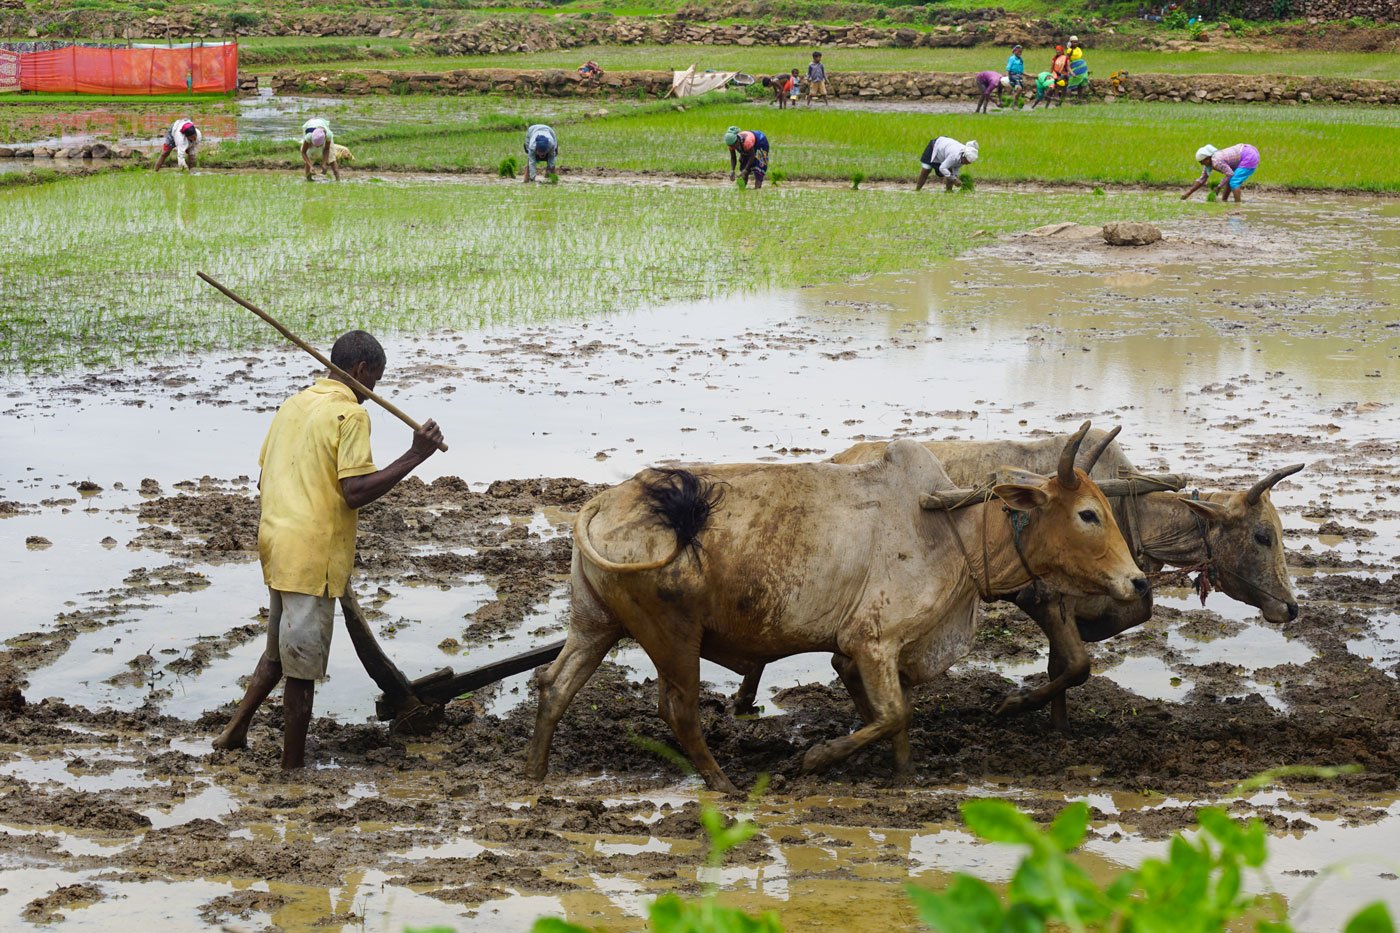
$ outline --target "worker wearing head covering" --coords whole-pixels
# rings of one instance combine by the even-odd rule
[[[931,139],[920,158],[921,170],[916,183],[916,191],[921,190],[930,174],[935,174],[944,180],[945,191],[951,191],[960,181],[960,171],[962,166],[976,161],[978,157],[978,143],[974,140],[963,143],[945,135]]]
[[[535,180],[538,162],[545,162],[550,174],[554,174],[559,148],[557,138],[552,128],[547,125],[539,124],[528,127],[525,140],[526,172],[524,181],[528,183]]]
[[[1241,143],[1223,150],[1208,144],[1198,148],[1195,159],[1203,168],[1202,174],[1188,191],[1182,196],[1182,200],[1187,199],[1199,189],[1208,185],[1212,170],[1221,173],[1222,179],[1217,190],[1221,200],[1227,200],[1232,192],[1236,203],[1241,201],[1240,189],[1246,180],[1254,174],[1260,163],[1260,154],[1254,145]]]
[[[1049,71],[1043,71],[1038,74],[1036,81],[1034,98],[1031,104],[1032,110],[1041,103],[1045,103],[1048,108],[1053,102],[1049,99],[1053,89],[1053,74]]]
[[[311,181],[313,172],[311,150],[320,148],[322,176],[326,175],[328,167],[337,182],[340,180],[337,156],[333,133],[327,120],[323,118],[313,118],[306,121],[303,126],[303,137],[300,149],[306,180]]]
[[[741,130],[736,126],[730,126],[724,136],[724,142],[728,148],[731,162],[731,182],[736,178],[736,166],[741,172],[746,185],[752,175],[755,188],[761,188],[767,175],[769,156],[769,142],[765,134],[760,131]]]
[[[1022,53],[1023,48],[1019,43],[1012,47],[1006,66],[1006,75],[1019,100],[1022,95],[1022,90],[1025,68]]]
[[[1001,85],[1002,75],[994,71],[981,71],[976,75],[975,82],[981,96],[974,111],[978,113],[989,112],[989,107],[993,97]]]
[[[1079,37],[1072,35],[1068,41],[1068,53],[1070,57],[1071,63],[1084,57],[1084,53],[1080,43]]]
[[[158,173],[172,151],[176,152],[180,168],[187,170],[194,166],[197,147],[202,138],[202,133],[191,120],[182,117],[176,120],[166,132],[164,137],[162,151],[154,168]]]

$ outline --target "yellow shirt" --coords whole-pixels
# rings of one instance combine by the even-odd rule
[[[1084,53],[1081,47],[1076,46],[1071,50],[1070,55],[1071,61],[1082,59],[1084,57]]]
[[[319,379],[313,386],[288,399],[276,413],[260,453],[261,518],[259,528],[259,549],[266,585],[278,591],[337,597],[344,595],[354,558],[357,512],[346,504],[338,481],[376,471],[370,450],[370,418],[349,387],[332,379]]]

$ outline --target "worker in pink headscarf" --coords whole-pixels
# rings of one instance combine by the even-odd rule
[[[311,154],[311,150],[319,148],[321,152],[322,175],[325,175],[328,169],[332,172],[336,181],[340,180],[334,138],[328,122],[323,118],[314,118],[306,121],[303,127],[303,140],[300,148],[300,152],[304,167],[306,180],[311,181],[313,172]]]

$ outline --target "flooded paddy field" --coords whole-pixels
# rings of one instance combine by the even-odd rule
[[[987,215],[1018,215],[957,258],[853,277],[842,249],[800,253],[827,285],[773,262],[762,276],[716,265],[713,290],[690,294],[614,283],[609,304],[570,280],[528,291],[558,298],[535,315],[471,313],[513,291],[457,296],[405,278],[396,308],[455,300],[456,316],[373,320],[388,336],[389,372],[381,386],[401,408],[442,424],[452,448],[362,515],[355,587],[385,648],[412,678],[446,665],[467,669],[558,637],[565,623],[570,516],[596,490],[659,460],[820,460],[860,440],[903,436],[984,438],[1123,424],[1122,444],[1140,468],[1187,471],[1206,488],[1240,488],[1287,462],[1308,467],[1274,489],[1302,615],[1277,627],[1228,597],[1161,589],[1153,622],[1093,647],[1094,677],[1069,695],[1070,731],[1050,733],[1044,712],[1000,720],[990,712],[1009,689],[1044,672],[1043,636],[1014,609],[990,607],[972,655],[915,694],[913,781],[895,783],[883,743],[818,776],[797,771],[805,748],[853,729],[858,719],[823,656],[799,656],[769,668],[756,717],[735,718],[726,707],[738,678],[707,664],[703,711],[710,747],[741,785],[771,775],[768,793],[745,807],[763,829],[716,874],[705,870],[696,800],[710,796],[635,740],[667,741],[646,655],[624,641],[563,718],[546,782],[520,777],[535,701],[525,674],[452,703],[436,732],[408,739],[372,721],[375,690],[340,632],[317,701],[308,773],[289,780],[277,769],[282,711],[276,696],[255,723],[248,752],[210,751],[261,650],[266,596],[256,558],[256,453],[275,406],[313,376],[304,360],[253,334],[214,327],[216,349],[187,354],[160,342],[103,352],[98,339],[26,375],[13,356],[0,386],[0,551],[9,610],[0,620],[0,680],[10,684],[0,720],[0,928],[66,919],[62,929],[104,929],[133,918],[179,926],[522,929],[543,912],[610,929],[639,929],[648,898],[718,880],[726,902],[780,910],[788,930],[823,929],[857,916],[890,929],[915,929],[903,881],[935,886],[959,869],[1006,881],[1016,853],[976,843],[957,823],[959,801],[1001,794],[1042,816],[1077,798],[1093,807],[1092,837],[1078,858],[1093,873],[1137,862],[1243,778],[1281,764],[1361,765],[1336,781],[1295,781],[1227,805],[1268,822],[1272,855],[1267,876],[1248,883],[1288,898],[1301,929],[1321,929],[1377,897],[1400,908],[1400,604],[1396,378],[1400,376],[1400,204],[1388,199],[1259,197],[1236,209],[1161,215],[1165,240],[1151,247],[1111,250],[1079,229],[1019,237],[1046,207],[1087,224],[1086,201],[1144,212],[1145,201],[1020,195],[1020,210],[977,192]],[[209,201],[192,206],[184,246],[215,273],[231,267],[314,333],[332,333],[394,289],[366,284],[381,273],[328,261],[349,239],[325,240],[285,269],[259,270],[269,254],[215,253],[200,236]],[[154,326],[142,303],[188,330],[191,311],[138,281],[192,261],[173,251],[102,290],[75,265],[25,294],[33,309],[57,308],[25,335],[106,332],[123,342]],[[66,331],[64,285],[131,314]],[[291,297],[299,268],[319,284],[340,280],[326,323]],[[372,408],[380,464],[408,444],[408,431]]]
[[[198,122],[207,144],[238,140],[298,139],[303,122],[313,116],[329,118],[342,136],[365,135],[403,124],[448,124],[457,129],[481,128],[515,120],[523,131],[528,122],[573,118],[603,107],[597,100],[552,98],[536,100],[494,95],[453,98],[412,95],[353,98],[273,94],[265,87],[257,96],[189,102],[99,104],[86,107],[19,100],[0,102],[0,144],[18,148],[79,146],[99,142],[139,148],[159,148],[165,131],[177,116],[186,115]]]

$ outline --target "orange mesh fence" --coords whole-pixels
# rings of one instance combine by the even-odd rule
[[[179,48],[70,47],[49,51],[24,54],[19,58],[22,90],[67,93],[120,94],[163,94],[192,92],[232,92],[237,86],[237,44],[231,43],[222,46]]]

